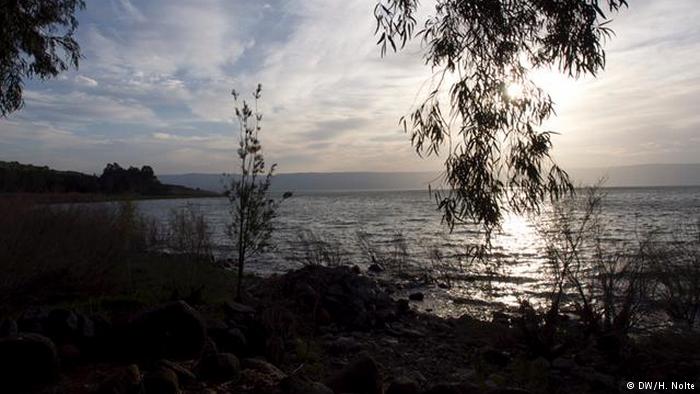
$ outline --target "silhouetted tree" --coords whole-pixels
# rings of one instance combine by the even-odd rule
[[[431,92],[411,114],[401,119],[404,129],[411,132],[413,145],[419,155],[437,155],[445,150],[445,182],[448,190],[436,192],[436,197],[445,221],[452,228],[456,223],[479,222],[485,229],[487,246],[492,230],[498,228],[505,211],[520,213],[538,211],[542,202],[574,191],[568,176],[550,157],[552,131],[541,130],[542,122],[554,113],[552,98],[532,82],[529,76],[530,70],[554,68],[572,77],[588,74],[595,75],[605,66],[604,40],[612,34],[606,12],[614,13],[628,4],[622,0],[436,0],[434,13],[428,17],[422,29],[416,33],[418,0],[378,0],[374,11],[382,56],[389,46],[395,51],[415,36],[422,38],[425,62],[436,71]],[[512,90],[522,91],[516,96]]]
[[[234,90],[232,94],[235,101],[235,114],[239,124],[240,133],[237,154],[240,164],[240,174],[233,177],[226,193],[230,202],[230,212],[232,220],[228,228],[228,233],[234,242],[238,257],[238,270],[236,298],[241,300],[241,289],[245,263],[248,258],[257,255],[268,247],[271,234],[273,230],[273,222],[279,202],[271,198],[269,191],[271,180],[276,164],[273,164],[267,171],[258,135],[261,129],[262,114],[258,110],[258,102],[261,96],[261,85],[259,85],[253,94],[255,108],[251,108],[245,100],[239,106],[238,93]],[[288,198],[290,194],[286,193],[283,198]]]
[[[85,7],[84,0],[0,0],[0,116],[4,117],[22,107],[23,79],[37,77],[44,79],[54,77],[71,66],[77,67],[80,56],[80,47],[73,37],[78,24],[75,12]]]

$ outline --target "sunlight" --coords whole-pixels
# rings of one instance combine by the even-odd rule
[[[507,86],[506,92],[507,96],[511,99],[517,99],[523,96],[523,88],[520,84],[514,83],[512,83]]]

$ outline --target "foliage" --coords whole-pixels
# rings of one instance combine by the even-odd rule
[[[245,262],[248,258],[257,255],[268,247],[273,227],[273,222],[279,202],[271,198],[269,190],[273,173],[276,166],[273,164],[267,171],[258,135],[261,130],[262,114],[257,110],[262,88],[259,84],[253,95],[255,108],[251,108],[245,100],[239,105],[237,91],[232,92],[235,102],[235,114],[239,124],[239,147],[237,153],[240,164],[240,174],[233,178],[226,193],[230,203],[230,212],[232,220],[228,228],[228,233],[234,242],[238,257],[238,271],[237,298],[241,299],[241,288]],[[288,192],[283,198],[291,196]]]
[[[294,256],[294,259],[301,262],[305,266],[319,266],[334,267],[343,266],[348,264],[346,253],[339,242],[333,239],[325,239],[319,236],[311,230],[303,230],[298,233],[298,241],[296,246],[301,252],[301,256]]]
[[[0,289],[0,305],[14,306],[48,298],[55,300],[76,297],[86,294],[104,294],[114,289],[113,272],[131,253],[143,251],[146,244],[141,220],[131,205],[108,206],[104,205],[92,207],[36,205],[21,200],[3,199],[0,203]]]
[[[672,319],[685,323],[688,329],[693,328],[700,312],[700,221],[694,227],[684,226],[677,226],[678,231],[672,240],[664,242],[653,242],[648,249],[648,255],[653,267],[654,275],[659,284],[659,297],[663,307]]]
[[[86,6],[84,0],[2,0],[0,6],[0,49],[0,117],[4,117],[22,107],[23,103],[22,95],[24,79],[36,77],[43,79],[54,77],[72,66],[77,68],[81,55],[79,46],[73,37],[78,25],[75,13]]]
[[[554,113],[554,105],[549,95],[533,83],[530,77],[530,70],[554,68],[573,77],[587,74],[596,75],[605,65],[604,41],[612,35],[606,10],[612,13],[627,5],[625,0],[576,0],[566,1],[544,0],[472,0],[466,1],[436,0],[434,14],[428,17],[420,31],[416,32],[419,0],[378,0],[374,11],[382,54],[386,52],[388,44],[395,51],[415,36],[422,37],[426,64],[437,70],[431,91],[422,103],[408,116],[401,119],[404,129],[411,132],[413,145],[419,155],[436,155],[446,149],[444,180],[448,190],[436,192],[436,200],[448,226],[471,221],[481,224],[485,231],[485,244],[476,246],[475,251],[483,251],[488,246],[491,232],[499,226],[505,212],[536,212],[547,199],[556,200],[573,190],[567,174],[555,164],[551,157],[553,131],[541,131],[543,122]],[[520,95],[509,94],[510,87],[519,87]]]
[[[100,176],[90,175],[72,171],[58,171],[45,166],[38,166],[23,164],[16,162],[0,162],[0,192],[15,193],[85,193],[114,195],[119,194],[138,194],[146,196],[179,195],[205,195],[214,194],[197,190],[193,190],[182,186],[162,184],[155,175],[152,167],[148,166],[123,168],[117,163],[108,163]]]
[[[193,262],[192,266],[196,266],[195,261],[213,261],[212,242],[212,233],[206,218],[191,205],[189,203],[186,207],[178,209],[172,209],[169,214],[168,223],[168,234],[166,241],[168,248],[176,253],[186,256]]]
[[[373,243],[368,233],[359,231],[356,234],[359,249],[372,264],[377,264],[383,268],[388,270],[397,275],[403,275],[408,267],[409,259],[408,245],[405,237],[401,231],[396,231],[387,245],[378,245]]]

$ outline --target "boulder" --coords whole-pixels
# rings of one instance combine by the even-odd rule
[[[133,364],[118,370],[110,376],[100,385],[96,391],[97,394],[141,394],[141,374],[137,365]]]
[[[12,319],[7,318],[0,321],[0,337],[14,336],[18,334],[18,326],[16,321]]]
[[[167,369],[173,371],[177,376],[178,382],[187,383],[191,382],[196,381],[196,377],[190,370],[183,366],[179,364],[166,359],[162,359],[157,362],[157,368],[162,369]]]
[[[378,367],[374,359],[365,352],[364,352],[356,359],[343,369],[335,374],[324,383],[336,393],[376,394],[382,394],[382,378]]]
[[[221,329],[217,328],[208,330],[210,336],[214,341],[219,351],[227,353],[232,353],[238,356],[242,356],[248,354],[248,343],[246,337],[240,329],[234,328],[229,329],[227,328]]]
[[[179,394],[179,385],[178,378],[175,372],[167,368],[159,368],[146,374],[143,379],[143,386],[145,390],[145,394]]]
[[[36,308],[31,308],[24,311],[17,321],[19,332],[30,333],[45,334],[44,326],[49,314],[49,310],[44,307],[38,307]]]
[[[293,376],[291,376],[281,381],[279,386],[282,393],[287,394],[334,394],[334,391],[322,383],[306,380]]]
[[[183,301],[179,301],[162,305],[152,310],[142,313],[132,320],[129,325],[129,332],[130,344],[133,355],[147,359],[189,359],[198,357],[202,352],[206,339],[206,333],[205,326],[200,316],[196,311]]]
[[[241,371],[239,359],[235,355],[228,353],[219,353],[215,354],[204,356],[196,366],[195,371],[198,377],[203,380],[220,381],[229,381],[236,382],[240,379]]]
[[[442,383],[431,387],[431,388],[424,392],[424,394],[469,394],[482,392],[478,388],[472,385],[464,383]]]
[[[409,296],[409,300],[414,301],[423,301],[424,299],[424,294],[421,292],[414,292],[416,293],[411,293]]]
[[[38,384],[50,382],[56,377],[59,363],[56,346],[50,339],[39,334],[29,333],[0,339],[0,387],[7,388],[16,388],[23,389]]]
[[[409,378],[405,377],[401,377],[396,379],[391,382],[385,394],[418,394],[420,390],[418,384],[413,380]]]
[[[387,319],[392,319],[396,310],[395,302],[373,280],[356,274],[348,267],[333,267],[309,266],[298,270],[289,272],[282,277],[282,288],[285,295],[299,304],[309,312],[325,310],[330,318],[328,323],[335,323],[353,329],[368,329],[374,327],[382,327],[387,323]],[[319,295],[313,303],[294,296],[309,287],[316,290]]]
[[[273,365],[262,360],[256,359],[244,359],[242,362],[242,368],[240,386],[253,388],[252,392],[259,393],[275,393],[282,380],[286,378],[286,374]]]

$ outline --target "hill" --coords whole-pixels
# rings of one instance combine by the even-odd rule
[[[272,186],[274,190],[295,191],[364,190],[419,190],[428,188],[428,184],[436,185],[440,182],[439,172],[338,172],[336,173],[299,173],[279,174],[274,176]],[[644,165],[591,168],[573,168],[568,171],[576,184],[592,184],[602,177],[608,178],[604,186],[613,187],[681,186],[700,185],[700,164],[650,164]],[[225,177],[220,174],[191,174],[163,175],[159,178],[168,183],[220,192],[224,190]]]

